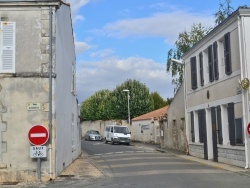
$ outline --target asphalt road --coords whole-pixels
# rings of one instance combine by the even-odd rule
[[[106,174],[107,178],[92,184],[84,187],[91,188],[105,187],[114,188],[149,188],[153,187],[160,188],[166,188],[170,187],[179,188],[202,188],[217,188],[215,187],[226,188],[250,188],[250,177],[242,175],[225,170],[216,168],[178,157],[171,153],[160,153],[151,148],[120,145],[116,145],[106,144],[102,142],[83,141],[82,148],[89,156],[99,169],[100,169]]]

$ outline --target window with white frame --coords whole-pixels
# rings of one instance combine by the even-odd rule
[[[1,23],[0,38],[0,51],[1,55],[0,62],[0,73],[15,73],[15,41],[16,23],[14,22],[6,22],[2,21]]]

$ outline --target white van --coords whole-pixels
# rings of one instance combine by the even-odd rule
[[[105,143],[110,142],[113,144],[116,143],[123,143],[129,145],[130,143],[131,136],[131,132],[130,132],[128,127],[127,126],[113,125],[108,125],[105,127],[104,136]]]

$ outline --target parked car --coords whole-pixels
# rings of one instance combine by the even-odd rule
[[[130,145],[131,133],[129,130],[130,129],[126,126],[114,125],[108,125],[105,127],[104,136],[105,143],[110,142],[113,144],[116,143]]]
[[[90,140],[88,141],[95,140],[101,141],[102,139],[102,137],[100,133],[98,132],[100,131],[94,130],[89,130],[85,133],[84,138],[86,140]]]

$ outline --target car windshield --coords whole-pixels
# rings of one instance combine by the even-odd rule
[[[114,132],[116,133],[120,133],[129,134],[129,131],[127,127],[114,127]]]
[[[99,132],[94,130],[92,130],[88,133],[93,134],[99,134]]]

